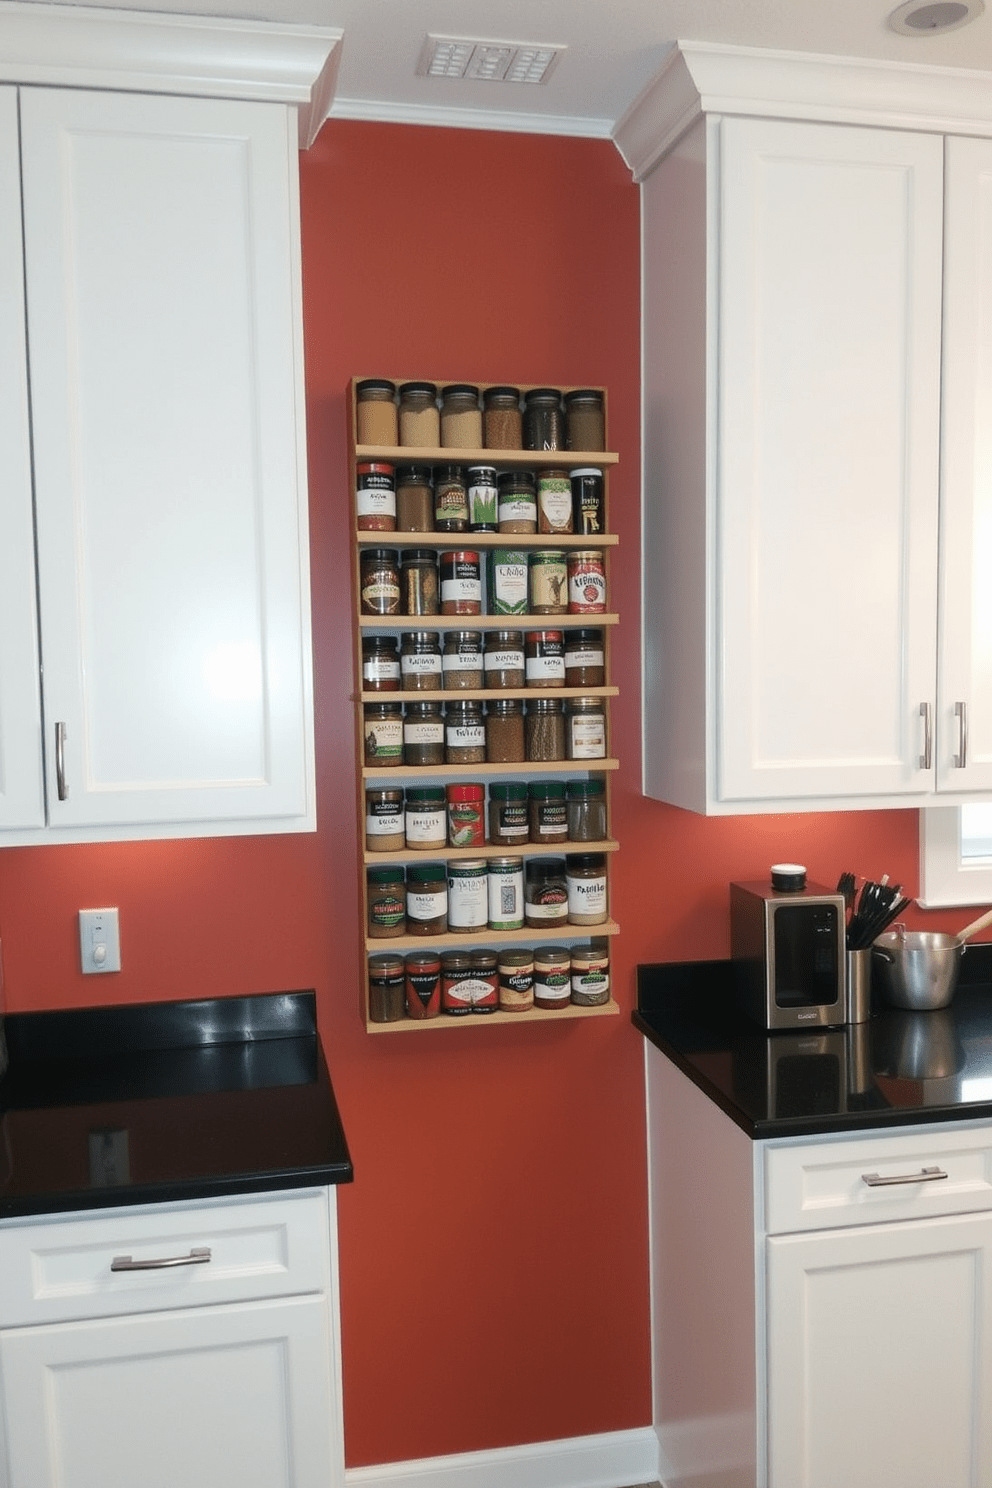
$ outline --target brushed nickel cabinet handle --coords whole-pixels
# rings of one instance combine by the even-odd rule
[[[930,702],[922,702],[919,711],[924,720],[924,751],[919,760],[919,768],[928,771],[932,768],[933,747],[932,711]]]
[[[207,1263],[212,1259],[210,1247],[191,1248],[188,1255],[135,1261],[131,1256],[118,1256],[112,1260],[110,1270],[116,1272],[152,1270]]]
[[[873,1187],[936,1181],[948,1178],[948,1173],[936,1166],[922,1168],[918,1172],[900,1175],[884,1176],[877,1173],[862,1174],[862,1180],[867,1185]]]
[[[968,737],[967,714],[967,702],[958,700],[955,704],[955,712],[959,725],[959,752],[954,761],[955,767],[962,769],[966,768],[967,762]]]
[[[60,721],[55,723],[55,744],[56,766],[57,792],[58,800],[64,802],[67,798],[67,793],[65,773],[65,751],[66,729],[65,723]]]

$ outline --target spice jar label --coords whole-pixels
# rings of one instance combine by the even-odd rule
[[[484,659],[485,672],[524,670],[524,654],[522,650],[487,650]]]
[[[446,730],[446,747],[451,748],[485,747],[485,725],[459,725],[457,726],[448,726]]]
[[[442,844],[445,840],[445,809],[441,807],[436,810],[414,811],[407,810],[405,820],[405,835],[408,843],[430,842]]]
[[[563,682],[565,673],[564,656],[560,654],[528,657],[526,661],[526,677],[529,685],[537,681],[546,681]]]
[[[481,583],[477,568],[474,573],[470,571],[456,572],[453,577],[446,577],[441,585],[441,604],[464,603],[481,603]]]
[[[408,890],[407,897],[407,917],[416,920],[432,920],[444,916],[447,906],[447,895],[444,891],[427,893]]]
[[[476,672],[480,670],[481,654],[478,648],[470,651],[445,652],[443,658],[443,672]]]
[[[363,662],[363,678],[366,683],[379,683],[398,679],[400,675],[400,663],[394,659],[390,660],[379,657],[373,657]]]
[[[494,614],[523,614],[527,612],[528,598],[528,556],[523,550],[495,549],[488,554],[488,611]]]
[[[402,831],[402,806],[391,803],[375,803],[368,809],[366,817],[366,834],[371,837],[392,835]]]
[[[570,648],[567,652],[567,662],[570,667],[600,667],[604,665],[604,653],[603,649],[583,648]]]
[[[444,733],[443,720],[424,722],[408,722],[404,724],[403,736],[405,744],[432,744],[443,743]]]
[[[577,559],[570,559],[568,565],[568,590],[569,610],[573,613],[603,613],[606,607],[606,581],[601,557],[587,558],[580,555]]]
[[[440,652],[409,652],[402,657],[401,667],[403,676],[412,675],[440,674],[442,669]]]
[[[591,714],[586,716],[573,716],[570,721],[571,741],[571,755],[572,759],[591,758],[601,758],[605,756],[605,720],[603,714]]]
[[[607,910],[607,891],[605,875],[600,877],[578,878],[569,874],[567,880],[567,897],[569,917],[581,916],[586,917],[592,916],[605,917]]]

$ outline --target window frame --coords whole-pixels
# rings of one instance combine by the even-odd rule
[[[992,904],[992,859],[972,864],[964,862],[961,853],[961,806],[921,808],[920,815],[920,893],[918,902],[925,907],[943,907]]]

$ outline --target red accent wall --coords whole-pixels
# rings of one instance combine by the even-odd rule
[[[706,820],[639,797],[639,237],[637,189],[611,143],[331,121],[301,163],[320,830],[314,835],[2,850],[0,854],[0,928],[10,1011],[316,987],[323,1038],[355,1159],[356,1182],[340,1194],[346,1453],[351,1466],[639,1427],[651,1420],[642,1046],[628,1019],[637,962],[727,954],[727,881],[757,876],[776,859],[805,861],[812,877],[831,883],[845,867],[917,885],[917,813],[905,811]],[[612,443],[623,459],[611,482],[614,522],[620,532],[615,750],[623,762],[614,789],[614,828],[623,845],[614,867],[615,985],[624,1015],[617,1019],[369,1037],[359,1020],[351,614],[344,390],[352,374],[608,386]],[[120,906],[123,971],[117,977],[83,979],[78,970],[76,911],[111,904]]]

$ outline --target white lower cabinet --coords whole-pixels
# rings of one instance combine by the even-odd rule
[[[343,1464],[333,1191],[321,1191],[196,1207],[158,1207],[12,1224],[0,1229],[0,1392],[2,1431],[0,1482],[4,1488],[272,1488],[341,1488]]]

